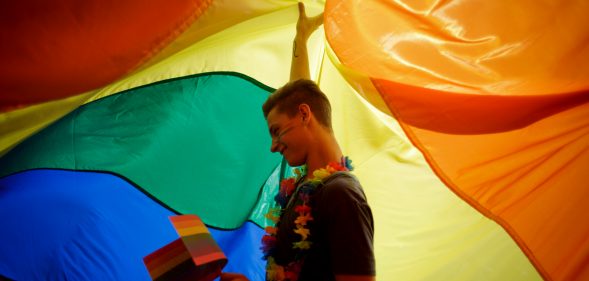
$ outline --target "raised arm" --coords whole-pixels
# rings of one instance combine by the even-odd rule
[[[309,61],[308,56],[307,42],[310,36],[323,22],[323,13],[320,14],[314,17],[307,17],[303,3],[299,2],[298,5],[299,14],[293,46],[291,65],[290,81],[301,79],[310,79]],[[248,281],[247,277],[242,274],[237,273],[223,272],[220,277],[220,281]],[[343,278],[347,278],[345,275]],[[345,281],[347,279],[341,279]],[[354,281],[356,279],[350,279]]]
[[[310,36],[323,22],[323,13],[320,14],[314,17],[307,17],[304,4],[300,1],[298,4],[299,15],[296,28],[296,34],[293,43],[293,48],[291,64],[291,68],[290,81],[301,79],[311,79],[310,75],[307,42]]]

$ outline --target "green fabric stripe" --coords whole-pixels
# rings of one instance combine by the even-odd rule
[[[54,168],[107,171],[122,175],[171,208],[181,213],[198,214],[207,225],[222,228],[235,228],[248,219],[266,181],[280,161],[280,156],[269,153],[270,141],[261,108],[271,89],[260,84],[245,76],[233,73],[209,73],[161,82],[130,90],[98,100],[79,108],[19,145],[0,159],[0,176],[35,168]]]

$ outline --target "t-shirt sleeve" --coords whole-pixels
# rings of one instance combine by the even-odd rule
[[[332,264],[333,274],[358,275],[375,275],[375,262],[373,248],[374,224],[371,209],[367,203],[366,198],[358,181],[350,175],[344,175],[336,178],[327,183],[324,187],[321,198],[321,210],[324,217],[325,227],[327,238],[327,242]]]

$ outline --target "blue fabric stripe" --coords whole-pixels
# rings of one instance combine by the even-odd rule
[[[2,227],[0,234],[0,275],[19,280],[151,280],[142,262],[143,257],[177,238],[177,235],[168,219],[172,212],[158,204],[125,180],[111,174],[60,170],[31,170],[0,179],[0,220]],[[263,280],[263,266],[259,249],[263,229],[248,221],[236,230],[225,230],[211,229],[211,233],[228,256],[229,263],[225,271],[243,272],[253,280]]]

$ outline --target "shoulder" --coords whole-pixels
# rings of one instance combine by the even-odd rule
[[[357,196],[365,197],[363,189],[358,179],[352,174],[348,172],[336,172],[325,180],[323,184],[323,190],[325,193],[333,195],[340,194],[359,195]]]
[[[317,194],[320,201],[327,200],[331,202],[338,201],[349,201],[357,203],[366,203],[366,197],[362,187],[359,181],[355,176],[348,172],[337,172],[325,179]]]

